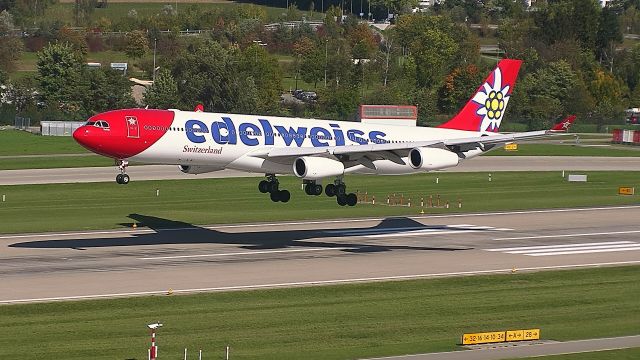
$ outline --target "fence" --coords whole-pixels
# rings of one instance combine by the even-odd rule
[[[58,121],[41,121],[41,134],[44,136],[71,136],[73,132],[78,128],[84,124],[84,122]]]
[[[16,129],[21,130],[28,130],[31,125],[31,119],[29,118],[25,118],[17,116],[16,115],[14,125]]]

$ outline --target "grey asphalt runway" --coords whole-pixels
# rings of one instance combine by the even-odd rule
[[[473,172],[484,171],[488,172],[507,171],[603,171],[628,170],[635,171],[640,170],[640,157],[539,157],[517,156],[512,157],[504,156],[482,156],[464,162],[454,168],[443,170],[447,172]],[[0,171],[0,185],[38,184],[55,183],[92,182],[113,181],[118,171],[115,167],[88,167],[84,168],[42,169],[14,170],[6,170]],[[163,165],[145,165],[143,166],[132,166],[127,169],[132,181],[141,180],[194,179],[251,176],[261,177],[265,174],[254,174],[231,170],[194,175],[181,173],[177,166]]]
[[[151,228],[83,232],[0,235],[0,303],[10,303],[155,294],[164,294],[170,289],[177,293],[299,286],[461,275],[520,272],[631,264],[640,264],[640,205],[605,208],[525,211],[514,212],[425,216],[406,218],[327,220],[266,224],[248,224],[195,227],[188,224],[136,214],[129,215],[132,219]]]

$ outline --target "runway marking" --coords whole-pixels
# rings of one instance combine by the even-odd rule
[[[343,250],[356,249],[353,247],[335,247],[333,248],[320,248],[298,249],[276,250],[255,251],[251,251],[228,253],[203,254],[189,255],[166,256],[154,257],[147,257],[137,258],[140,260],[159,260],[182,259],[186,259],[202,257],[223,257],[228,256],[251,255],[271,254],[278,253],[310,252],[326,251],[339,250]]]
[[[223,287],[196,288],[188,289],[173,289],[173,294],[187,293],[210,292],[265,289],[272,288],[300,287],[305,286],[330,285],[367,282],[387,281],[460,276],[467,276],[487,274],[512,273],[513,269],[509,268],[507,269],[497,269],[457,272],[405,275],[378,277],[325,280],[282,283],[229,286]],[[162,295],[166,294],[166,290],[156,290],[152,291],[146,291],[122,293],[68,296],[62,297],[33,298],[27,299],[1,300],[0,304],[39,302],[92,299],[123,297],[157,295]],[[565,265],[518,268],[519,272],[595,267],[612,266],[633,265],[640,264],[640,260],[635,261],[612,262],[598,263],[592,263]]]
[[[392,217],[384,218],[366,218],[311,221],[285,222],[269,223],[236,224],[222,225],[211,225],[199,227],[198,226],[168,229],[147,229],[127,230],[123,229],[117,230],[110,230],[87,232],[42,233],[32,234],[1,235],[0,239],[35,238],[69,236],[101,235],[106,234],[137,234],[170,231],[179,231],[205,229],[210,230],[234,228],[270,227],[275,226],[282,227],[300,225],[331,224],[350,223],[381,221]],[[597,207],[589,208],[550,209],[544,210],[529,210],[504,212],[474,213],[434,215],[408,216],[409,219],[438,219],[449,218],[472,217],[495,216],[518,215],[572,212],[640,209],[640,205],[631,205],[629,206]]]
[[[553,238],[576,237],[594,236],[609,235],[614,235],[629,234],[640,233],[640,230],[633,230],[629,231],[623,231],[607,232],[587,233],[565,234],[549,235],[531,236],[515,237],[501,238],[491,239],[495,241],[510,240],[519,240],[538,239]]]
[[[628,241],[620,241],[616,242],[608,242],[586,243],[577,244],[555,245],[534,246],[516,247],[505,248],[485,249],[486,251],[497,252],[502,252],[510,254],[518,254],[530,256],[547,256],[568,255],[594,253],[629,251],[640,250],[640,243]]]

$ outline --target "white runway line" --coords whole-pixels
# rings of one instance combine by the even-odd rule
[[[157,257],[147,257],[137,258],[140,260],[162,260],[185,259],[197,258],[216,257],[236,256],[257,255],[267,254],[286,253],[309,252],[327,251],[338,250],[343,250],[356,249],[352,247],[335,247],[333,248],[320,248],[298,249],[276,250],[254,251],[249,251],[229,253],[202,254],[190,255],[165,256]]]
[[[608,242],[586,243],[576,244],[554,245],[532,246],[517,247],[503,248],[485,249],[486,251],[525,255],[530,256],[546,256],[569,255],[594,253],[615,252],[640,250],[640,243],[628,241],[619,241],[617,242]]]
[[[517,237],[501,238],[491,239],[495,241],[512,240],[523,240],[538,239],[553,238],[576,237],[596,236],[607,235],[618,235],[629,234],[640,233],[640,230],[633,230],[629,231],[622,231],[606,232],[586,233],[564,234],[551,235],[529,236]]]
[[[173,293],[177,294],[184,293],[212,292],[262,289],[327,285],[333,285],[353,283],[385,281],[461,276],[467,276],[489,274],[512,273],[512,268],[506,269],[497,269],[457,272],[420,274],[377,277],[310,281],[281,283],[246,285],[218,287],[183,289],[173,289]],[[100,294],[57,297],[5,300],[0,301],[0,304],[9,304],[22,303],[96,299],[107,298],[158,295],[165,295],[167,290],[154,290],[152,291],[146,291],[122,293]],[[569,269],[611,266],[619,266],[640,264],[640,260],[636,261],[609,262],[601,263],[591,263],[567,265],[547,266],[518,268],[518,272],[550,270]]]

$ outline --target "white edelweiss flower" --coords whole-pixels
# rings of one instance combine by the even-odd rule
[[[510,88],[509,84],[502,88],[502,76],[500,68],[496,68],[494,72],[493,81],[493,86],[486,81],[481,88],[472,99],[476,103],[481,107],[475,112],[482,117],[482,121],[479,130],[481,132],[497,132],[499,128],[507,104],[510,97],[508,94]]]

